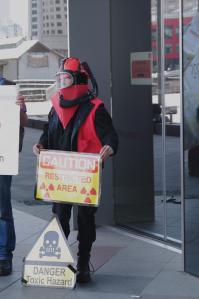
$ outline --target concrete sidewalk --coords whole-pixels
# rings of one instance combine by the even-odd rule
[[[97,229],[97,240],[93,248],[92,257],[92,261],[95,271],[92,276],[92,282],[87,285],[78,286],[73,290],[47,288],[29,287],[21,286],[22,260],[32,247],[35,241],[45,226],[47,221],[24,212],[15,209],[14,213],[17,237],[17,244],[14,256],[14,270],[11,276],[0,278],[0,298],[5,299],[35,299],[46,298],[51,299],[76,298],[87,299],[91,298],[104,299],[114,298],[115,299],[132,298],[155,299],[199,299],[199,279],[187,274],[182,271],[182,259],[181,254],[170,250],[163,246],[157,246],[155,241],[149,242],[117,229],[109,227],[101,227]],[[76,251],[76,232],[72,232],[68,242],[72,245],[72,250]]]

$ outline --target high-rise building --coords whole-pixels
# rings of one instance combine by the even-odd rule
[[[22,27],[18,24],[10,22],[6,23],[5,22],[2,26],[0,23],[0,38],[7,38],[21,36],[23,35]]]
[[[31,39],[37,39],[39,40],[50,48],[56,50],[65,55],[67,54],[67,47],[68,49],[67,40],[67,0],[30,0],[29,10],[30,14],[30,35]]]
[[[179,17],[179,0],[165,0],[164,3],[164,17],[167,18],[167,17],[171,18],[175,17]],[[185,0],[187,1],[183,1],[183,16],[189,17],[191,14],[197,13],[196,12],[198,9],[199,5],[199,1],[195,0]],[[160,1],[158,0],[153,0],[151,1],[152,15],[156,15],[157,13],[157,8],[158,2],[160,6]],[[196,4],[197,2],[197,6]]]

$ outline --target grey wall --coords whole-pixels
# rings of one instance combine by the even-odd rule
[[[103,172],[103,186],[102,199],[97,218],[97,222],[101,224],[113,223],[113,214],[115,214],[115,218],[118,223],[152,220],[154,216],[153,171],[153,149],[152,126],[152,101],[151,86],[132,86],[130,83],[130,52],[151,51],[151,18],[150,14],[151,10],[151,6],[150,0],[69,0],[69,48],[71,56],[77,56],[84,60],[86,59],[97,78],[99,84],[100,96],[104,101],[108,110],[110,111],[111,105],[110,71],[112,75],[113,120],[119,134],[120,142],[119,152],[115,158],[107,163]]]
[[[116,221],[127,225],[137,221],[153,221],[154,213],[153,170],[153,150],[152,115],[152,93],[151,86],[143,85],[130,85],[130,52],[140,52],[151,51],[151,1],[147,0],[111,0],[111,48],[112,80],[113,115],[116,128],[119,133],[120,143],[120,148],[117,157],[114,161],[114,183],[115,215]]]
[[[109,0],[69,0],[69,46],[70,56],[76,56],[83,60],[87,61],[96,78],[99,85],[99,97],[102,98],[106,106],[110,113],[111,106],[110,99],[110,13]],[[112,194],[113,190],[112,177],[112,161],[108,161],[103,171],[102,194],[101,203],[97,215],[97,224],[109,224],[113,223],[113,198]]]

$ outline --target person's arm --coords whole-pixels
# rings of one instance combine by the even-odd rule
[[[101,157],[103,161],[108,157],[116,154],[118,147],[118,136],[113,126],[112,120],[110,115],[104,106],[105,105],[100,105],[96,111],[95,116],[95,126],[97,134],[103,146],[100,152]]]
[[[49,123],[45,124],[43,128],[43,132],[38,142],[38,143],[33,146],[33,152],[35,155],[39,155],[40,151],[40,150],[44,149],[48,149],[48,133]],[[52,108],[49,113],[48,118],[48,120],[51,115],[53,110],[52,109],[54,108]]]
[[[18,95],[17,99],[16,100],[16,104],[20,106],[20,125],[21,127],[25,127],[28,121],[27,112],[26,114],[27,110],[26,112],[26,107],[25,103],[24,98],[22,95]]]
[[[45,149],[49,148],[48,147],[48,123],[44,125],[43,132],[40,138],[38,143],[33,146],[33,152],[35,155],[39,155],[40,154],[40,150]]]

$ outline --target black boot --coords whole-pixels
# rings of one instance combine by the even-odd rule
[[[77,275],[76,279],[77,283],[86,283],[90,282],[91,278],[90,275],[90,271],[89,264],[90,256],[88,257],[80,257],[80,255],[78,259],[77,270]]]
[[[11,274],[12,272],[12,260],[0,260],[0,276],[6,276]]]

